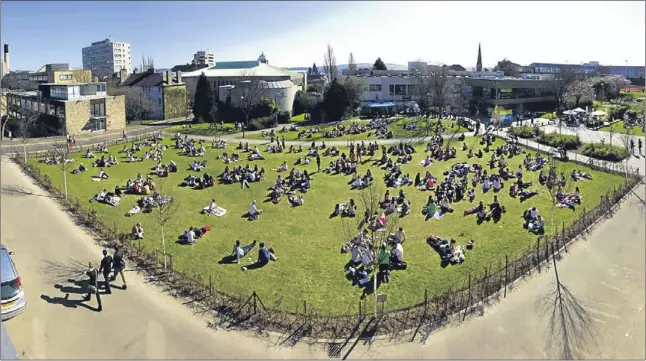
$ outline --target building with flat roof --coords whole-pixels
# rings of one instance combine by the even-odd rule
[[[48,134],[79,134],[87,132],[122,129],[126,127],[125,112],[125,96],[108,96],[105,82],[97,83],[72,83],[60,84],[54,83],[38,84],[38,91],[22,92],[11,92],[7,94],[7,104],[9,119],[24,119],[31,114],[39,114],[38,121],[48,126]]]
[[[46,64],[34,73],[30,73],[29,78],[30,82],[37,84],[53,83],[57,84],[74,83],[86,83],[92,81],[92,71],[84,69],[71,69],[67,63],[60,63],[56,64]]]
[[[150,114],[149,119],[167,120],[188,116],[187,90],[186,85],[183,80],[181,71],[174,72],[168,71],[157,73],[154,68],[149,68],[146,72],[133,74],[127,77],[119,86],[119,88],[130,87],[140,88],[151,103],[152,107],[152,114]]]
[[[279,111],[292,111],[294,96],[298,90],[307,90],[307,77],[305,73],[296,72],[270,65],[263,52],[256,61],[240,61],[218,62],[214,66],[183,74],[183,79],[187,86],[190,98],[194,99],[198,78],[203,73],[212,85],[216,99],[223,99],[221,92],[226,91],[225,98],[233,91],[232,102],[236,103],[234,88],[243,82],[246,84],[237,88],[242,92],[242,88],[251,84],[264,84],[257,86],[263,89],[262,95],[273,99],[278,97]]]
[[[82,49],[83,68],[91,70],[94,75],[98,77],[104,77],[111,76],[115,73],[117,73],[122,69],[126,69],[129,74],[132,70],[131,49],[130,43],[120,42],[115,42],[109,38],[93,43],[88,47]]]
[[[645,77],[645,66],[611,65],[603,65],[596,61],[592,61],[587,63],[577,64],[547,63],[540,63],[536,62],[528,65],[532,72],[538,74],[556,74],[560,69],[569,68],[586,75],[621,75],[630,80],[643,80]]]
[[[207,49],[208,50],[203,50],[197,51],[194,55],[193,59],[193,63],[200,65],[206,65],[210,67],[216,65],[214,55],[214,53],[210,51]]]

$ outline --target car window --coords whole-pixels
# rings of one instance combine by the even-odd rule
[[[1,285],[1,297],[2,301],[10,299],[17,295],[20,291],[16,280],[12,280],[14,281],[3,282]]]
[[[0,249],[0,272],[2,285],[6,282],[11,281],[18,277],[13,264],[6,249]]]

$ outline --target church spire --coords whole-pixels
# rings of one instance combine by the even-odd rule
[[[476,69],[476,71],[481,72],[482,70],[482,61],[481,48],[481,44],[479,43],[477,60]]]

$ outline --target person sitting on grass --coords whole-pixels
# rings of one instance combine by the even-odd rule
[[[384,283],[389,283],[390,267],[390,253],[386,246],[386,244],[382,244],[379,251],[378,256],[379,268],[379,272],[378,276],[382,279]]]
[[[134,239],[143,239],[144,237],[144,230],[140,223],[138,223],[133,226],[131,234]]]
[[[140,212],[141,211],[141,207],[138,205],[136,205],[125,214],[129,217]]]
[[[464,211],[463,215],[466,216],[474,214],[479,212],[482,210],[484,210],[484,205],[482,201],[480,201],[478,205],[475,207],[470,208]]]
[[[300,206],[304,204],[304,200],[302,195],[298,195],[296,196],[290,195],[288,198],[289,203],[294,207]]]
[[[522,218],[524,219],[523,228],[528,228],[529,223],[530,223],[536,220],[540,214],[536,207],[530,207],[523,213]]]
[[[288,170],[288,166],[286,161],[284,161],[281,165],[277,167],[276,171],[279,172],[284,172]]]
[[[249,213],[248,215],[250,220],[255,220],[259,219],[260,214],[262,213],[262,209],[258,209],[256,204],[257,204],[256,200],[253,200],[249,207]]]
[[[471,188],[468,193],[469,202],[472,203],[475,199],[476,195],[475,190],[474,188]]]
[[[503,188],[503,184],[500,179],[499,177],[494,177],[493,180],[493,184],[494,192],[498,192],[499,191]]]
[[[392,248],[390,260],[390,263],[393,269],[400,270],[405,269],[405,263],[403,259],[404,252],[402,244],[399,242],[395,242]]]
[[[441,197],[439,203],[440,208],[440,212],[441,214],[450,213],[454,211],[453,208],[450,207],[449,202],[447,197]]]
[[[544,232],[544,222],[543,218],[539,215],[536,219],[529,222],[527,228],[529,232],[532,232],[536,234],[543,234]]]
[[[499,203],[499,201],[497,195],[494,195],[494,197],[493,201],[490,205],[489,203],[490,211],[487,217],[488,219],[492,219],[497,222],[501,219],[502,215],[505,211],[505,207]]]
[[[272,248],[267,249],[263,241],[259,245],[260,248],[258,254],[258,259],[255,263],[245,266],[241,267],[242,271],[246,271],[250,269],[256,269],[261,268],[267,265],[271,261],[278,261],[278,258],[276,257]]]
[[[86,171],[86,168],[81,162],[78,167],[72,171],[72,174],[78,174]]]
[[[213,215],[215,212],[217,208],[217,205],[215,199],[212,199],[209,205],[209,206],[206,207],[202,209],[202,213],[204,214],[205,213],[208,215]]]
[[[109,177],[107,173],[102,169],[100,169],[99,173],[97,177],[97,178],[102,179],[108,179]]]
[[[250,244],[246,246],[241,246],[241,242],[240,240],[236,240],[235,245],[234,243],[233,251],[230,257],[235,259],[234,263],[238,264],[240,263],[240,259],[248,254],[255,246],[257,242],[255,239],[251,244]]]

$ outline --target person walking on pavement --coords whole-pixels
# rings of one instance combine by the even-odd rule
[[[123,290],[127,289],[126,281],[124,275],[123,271],[125,268],[125,262],[123,256],[123,252],[119,246],[115,246],[115,252],[113,256],[113,273],[112,280],[116,280],[117,274],[120,274],[123,284]]]
[[[285,149],[285,136],[282,136],[282,140],[281,138],[282,144],[282,148]]]
[[[634,145],[634,140],[632,139],[630,139],[630,152],[631,154],[634,153],[635,143]]]
[[[96,295],[98,308],[97,308],[100,313],[102,310],[102,304],[99,292],[98,291],[98,270],[94,267],[92,262],[88,262],[88,269],[83,273],[90,278],[89,279],[87,289],[87,295],[85,296],[84,301],[91,301],[92,295]]]
[[[103,258],[100,264],[99,270],[103,275],[105,282],[105,289],[107,294],[111,294],[110,279],[110,273],[113,267],[113,260],[112,256],[108,254],[107,250],[103,249]]]
[[[122,141],[124,141],[124,139],[127,143],[128,138],[126,134],[125,129],[122,132]]]

